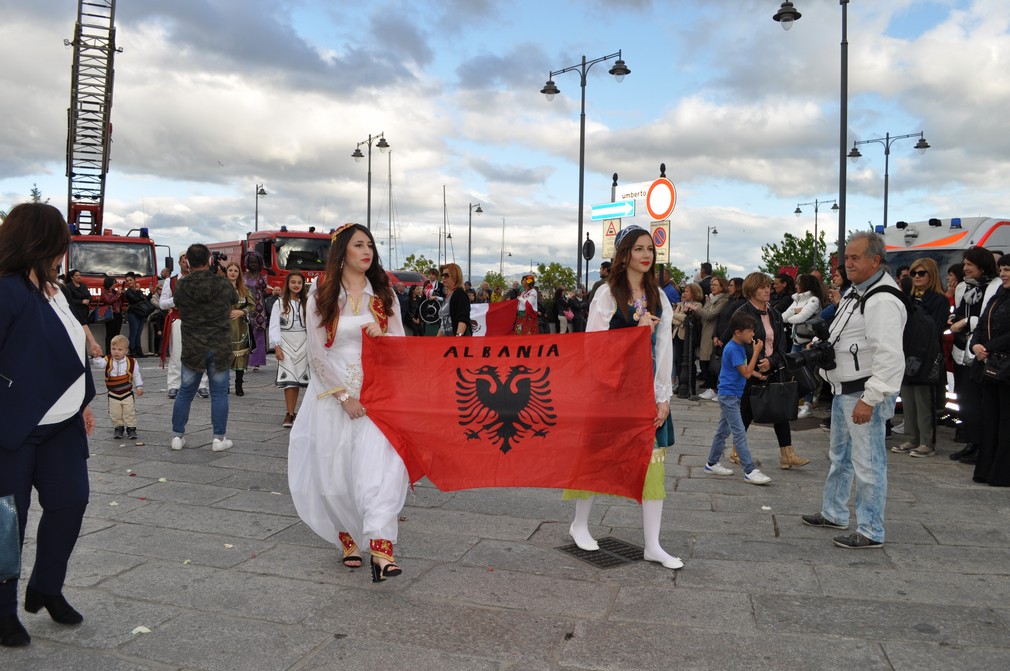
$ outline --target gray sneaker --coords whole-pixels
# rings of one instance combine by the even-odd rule
[[[197,392],[198,395],[202,398],[208,398],[209,396],[209,390],[206,388],[199,388]]]
[[[849,525],[842,525],[831,521],[824,517],[821,513],[810,515],[803,515],[801,518],[804,524],[808,526],[819,527],[826,527],[838,529],[847,529]]]
[[[935,452],[935,448],[930,447],[926,445],[920,445],[908,453],[912,457],[928,457],[933,456]]]
[[[916,444],[912,442],[904,442],[899,445],[893,446],[890,449],[891,452],[901,454],[906,454],[911,452],[917,448]]]
[[[836,546],[848,549],[858,549],[881,548],[884,542],[873,541],[860,533],[856,532],[848,535],[836,537],[832,540]]]

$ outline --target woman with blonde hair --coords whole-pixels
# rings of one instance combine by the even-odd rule
[[[464,288],[462,271],[458,264],[452,263],[441,266],[440,273],[441,280],[446,292],[446,298],[439,309],[440,329],[436,335],[440,336],[469,336],[473,334],[470,316],[471,302]]]
[[[900,391],[903,410],[906,441],[891,448],[891,452],[918,457],[927,457],[935,454],[936,432],[936,412],[937,386],[944,383],[945,378],[934,382],[911,382],[906,378],[902,383]],[[940,281],[938,266],[932,258],[924,257],[914,261],[909,269],[912,280],[912,300],[929,315],[934,325],[934,336],[938,342],[942,340],[950,310],[949,304]],[[943,352],[941,341],[938,352]],[[946,377],[943,369],[941,379]],[[922,365],[932,365],[931,361]]]

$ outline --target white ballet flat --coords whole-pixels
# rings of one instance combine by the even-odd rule
[[[574,525],[571,525],[568,531],[569,535],[579,548],[585,551],[599,551],[599,544],[594,540],[590,538],[590,543],[585,543],[578,540],[573,532]]]
[[[643,555],[644,561],[659,563],[663,566],[669,569],[674,569],[674,570],[682,568],[684,565],[683,561],[677,557],[673,556],[666,560],[665,561],[658,558],[651,557],[646,551]]]

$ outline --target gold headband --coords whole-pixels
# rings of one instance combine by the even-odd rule
[[[335,243],[336,238],[340,233],[348,228],[354,226],[354,223],[347,223],[335,229],[331,236],[331,244]]]

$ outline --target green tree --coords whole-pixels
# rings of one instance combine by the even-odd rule
[[[430,268],[437,267],[437,264],[433,261],[427,259],[423,254],[419,255],[410,254],[405,258],[402,269],[422,273],[426,273]]]
[[[728,268],[724,265],[720,264],[716,264],[713,270],[713,276],[719,276],[724,278],[728,278]]]
[[[489,284],[492,290],[497,289],[503,292],[507,289],[507,282],[502,274],[495,271],[488,271],[483,279],[485,281]]]
[[[50,198],[46,198],[43,202],[41,191],[37,188],[37,183],[33,183],[33,187],[30,191],[31,202],[41,202],[48,203]]]
[[[541,295],[548,294],[552,297],[556,287],[560,286],[572,291],[576,286],[577,282],[575,271],[556,262],[553,262],[548,265],[542,263],[537,266],[536,272],[537,278],[536,283]]]
[[[687,276],[686,272],[675,266],[668,264],[666,268],[671,281],[675,286],[679,286],[680,282]]]
[[[827,248],[823,232],[819,232],[817,241],[809,231],[801,238],[789,233],[785,233],[780,244],[772,243],[761,247],[763,264],[760,269],[764,272],[773,275],[778,273],[781,267],[797,267],[800,273],[809,273],[812,269],[817,269],[823,272],[828,268]]]

